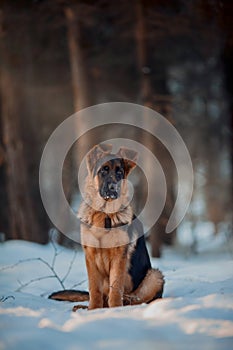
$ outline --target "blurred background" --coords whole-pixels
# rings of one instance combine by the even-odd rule
[[[83,1],[79,0],[29,1],[0,1],[0,230],[0,240],[21,239],[46,244],[49,239],[49,233],[53,226],[44,210],[39,191],[39,165],[43,149],[50,135],[61,122],[78,110],[98,103],[118,101],[135,103],[147,106],[159,112],[171,122],[183,138],[192,158],[194,173],[194,189],[192,201],[185,219],[176,232],[166,236],[164,231],[176,198],[176,169],[168,152],[152,135],[132,127],[101,127],[83,136],[69,152],[63,170],[63,185],[69,203],[75,203],[78,196],[77,169],[84,154],[95,144],[111,137],[127,137],[137,140],[153,151],[160,162],[166,175],[168,192],[165,206],[160,218],[150,232],[151,252],[153,256],[160,257],[162,244],[180,244],[193,253],[197,253],[200,242],[210,246],[215,240],[224,240],[226,245],[232,240],[232,115],[233,110],[232,97],[233,92],[232,75],[233,41],[232,22],[233,2],[229,0],[199,0]],[[140,211],[146,201],[147,189],[145,177],[139,169],[134,181],[137,188],[135,211]],[[60,244],[72,245],[61,233],[59,239]],[[54,204],[59,208],[59,198],[54,198]],[[52,185],[52,178],[48,178],[48,184]]]

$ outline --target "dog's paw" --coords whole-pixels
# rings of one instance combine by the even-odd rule
[[[75,305],[72,310],[74,312],[75,312],[80,309],[88,309],[88,306],[84,305]]]

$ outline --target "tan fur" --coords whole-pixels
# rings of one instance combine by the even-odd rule
[[[128,272],[130,258],[134,248],[134,242],[130,242],[127,231],[127,226],[116,227],[123,224],[128,225],[132,223],[133,212],[131,207],[128,202],[128,190],[126,181],[122,181],[121,186],[121,195],[118,199],[111,201],[107,201],[102,198],[99,193],[99,188],[98,177],[93,175],[94,162],[108,155],[111,151],[111,146],[107,145],[104,149],[99,146],[94,147],[87,157],[87,164],[88,174],[85,184],[85,197],[80,206],[78,216],[81,221],[81,240],[85,252],[86,264],[88,274],[90,299],[89,300],[89,309],[100,308],[106,306],[112,307],[127,304],[136,304],[151,301],[155,296],[163,287],[164,282],[163,277],[160,271],[151,269],[137,289],[133,292],[133,284],[130,276]],[[121,148],[118,153],[119,157],[126,158],[125,169],[128,175],[135,166],[136,152]],[[117,226],[109,230],[105,228],[105,220],[107,214],[110,219],[112,227]]]
[[[139,237],[140,230],[137,225],[139,223],[132,223],[133,216],[133,212],[129,203],[127,183],[126,179],[129,174],[136,165],[137,154],[134,150],[130,150],[122,147],[115,156],[110,154],[112,149],[111,145],[97,145],[91,150],[86,157],[88,173],[85,183],[85,197],[79,208],[78,216],[81,222],[81,241],[85,255],[89,286],[89,293],[80,291],[68,290],[52,293],[49,297],[56,300],[61,300],[78,301],[89,300],[89,309],[147,303],[162,295],[164,282],[162,273],[158,270],[150,268],[150,262],[140,267],[146,266],[145,277],[138,276],[141,283],[133,281],[131,275],[137,278],[137,270],[132,273],[132,269],[137,265],[130,266],[135,249],[140,249],[135,252],[139,253],[141,248],[136,245]],[[108,172],[111,169],[109,176],[112,182],[117,180],[117,185],[122,187],[118,190],[118,196],[112,197],[100,191],[106,191],[105,187],[108,183],[102,172],[106,171],[105,166]],[[75,311],[86,306],[76,305],[73,309]],[[122,176],[117,178],[120,169]],[[141,254],[146,254],[143,249]],[[135,285],[139,286],[135,289]]]
[[[107,301],[109,307],[118,306],[122,306],[123,304],[124,287],[125,283],[124,283],[126,276],[126,269],[127,261],[125,251],[125,247],[124,246],[111,249],[104,249],[88,247],[85,247],[86,262],[88,274],[90,297],[89,305],[89,309],[99,308],[104,306],[104,301]],[[114,261],[114,264],[111,263]]]
[[[140,304],[142,303],[146,303],[152,301],[155,297],[161,290],[163,287],[164,283],[164,279],[162,273],[158,270],[154,269],[150,269],[152,270],[149,270],[143,281],[136,290],[131,293],[128,297],[128,302],[132,305]],[[126,299],[127,301],[127,296]]]
[[[91,174],[88,174],[85,182],[84,193],[84,200],[81,204],[79,209],[78,216],[81,220],[89,224],[93,224],[93,218],[92,216],[98,213],[107,214],[116,214],[122,216],[118,220],[119,223],[121,218],[126,222],[130,221],[130,216],[132,212],[132,208],[129,205],[128,193],[127,182],[122,180],[121,191],[121,197],[113,201],[106,201],[100,196],[99,191],[99,186],[97,176],[93,178]],[[95,221],[96,225],[98,224],[98,217]],[[102,227],[101,222],[99,227]],[[111,217],[114,219],[114,216]]]
[[[89,299],[89,309],[127,305],[131,305],[149,302],[162,295],[164,281],[162,273],[158,270],[153,269],[149,267],[145,277],[135,291],[133,282],[129,272],[132,254],[135,250],[138,237],[137,227],[132,225],[133,211],[129,204],[127,183],[126,178],[131,171],[136,165],[136,159],[137,155],[135,151],[121,148],[115,156],[124,160],[124,178],[121,182],[120,196],[114,200],[102,198],[99,191],[100,187],[99,181],[103,181],[98,176],[98,166],[102,166],[101,162],[103,159],[103,165],[108,164],[104,159],[110,154],[112,148],[109,144],[102,146],[96,146],[87,154],[87,163],[88,175],[85,182],[85,197],[79,208],[78,216],[81,222],[81,241],[85,254],[89,285],[89,294],[84,292],[76,291],[61,291],[51,294],[50,299],[63,300],[80,301]],[[77,305],[72,309],[75,311],[83,306]],[[129,224],[131,228],[131,237],[129,237]],[[120,164],[118,159],[115,164]],[[106,223],[106,217],[108,221],[108,226]]]

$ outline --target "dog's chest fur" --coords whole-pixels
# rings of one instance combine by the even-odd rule
[[[80,207],[78,216],[81,221],[81,239],[82,245],[86,246],[85,245],[98,248],[112,248],[129,244],[129,239],[127,231],[128,225],[131,224],[133,215],[132,208],[129,206],[121,211],[114,213],[106,213],[101,211],[97,211],[92,208],[86,203],[83,201]]]

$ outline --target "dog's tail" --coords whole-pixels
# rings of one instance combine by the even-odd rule
[[[62,291],[55,292],[48,296],[50,297],[47,298],[51,299],[61,301],[80,302],[89,301],[89,292],[85,291],[73,290],[60,290]]]

